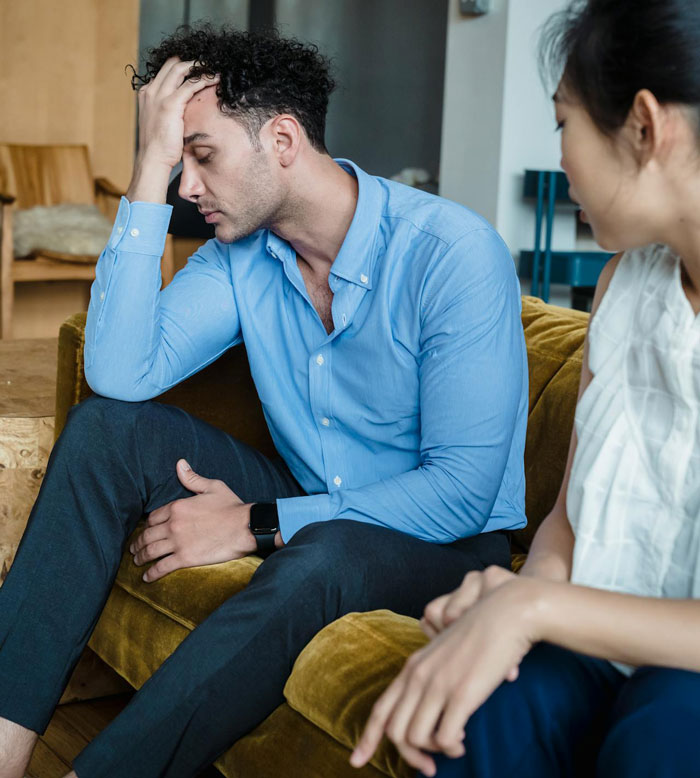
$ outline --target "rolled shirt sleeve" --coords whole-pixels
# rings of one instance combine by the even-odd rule
[[[97,264],[86,324],[85,367],[87,383],[98,394],[120,400],[137,401],[154,397],[201,369],[240,340],[240,327],[228,269],[228,255],[214,239],[197,251],[168,286],[161,291],[160,259],[163,253],[172,207],[167,205],[129,201],[122,197],[111,236]]]

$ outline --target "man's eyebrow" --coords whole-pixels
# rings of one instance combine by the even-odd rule
[[[211,138],[208,134],[200,132],[192,134],[183,138],[183,145],[188,145],[194,142]]]

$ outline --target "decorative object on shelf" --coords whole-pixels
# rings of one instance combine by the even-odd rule
[[[460,0],[460,10],[462,14],[475,16],[476,15],[482,15],[488,13],[490,10],[490,0]]]
[[[613,255],[609,252],[585,250],[552,251],[552,235],[556,203],[575,204],[568,195],[569,183],[563,171],[525,170],[523,197],[536,200],[534,250],[521,250],[519,273],[522,278],[532,278],[531,294],[549,302],[550,283],[568,284],[571,288],[572,307],[582,310],[589,310],[593,291],[602,268]],[[545,222],[545,240],[542,248],[543,215]]]

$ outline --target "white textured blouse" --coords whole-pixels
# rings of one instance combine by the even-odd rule
[[[578,403],[575,420],[578,441],[567,496],[567,513],[576,537],[571,581],[602,589],[645,596],[677,598],[700,598],[700,316],[696,317],[682,287],[679,259],[666,246],[654,245],[624,253],[589,329],[589,365],[594,377]]]

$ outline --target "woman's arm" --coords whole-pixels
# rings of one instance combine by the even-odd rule
[[[551,579],[557,581],[565,581],[569,579],[571,571],[574,541],[574,535],[566,513],[566,497],[570,475],[577,444],[576,430],[573,426],[564,476],[555,505],[539,527],[532,542],[526,563],[521,571],[521,575]],[[596,287],[589,326],[611,281],[612,277],[622,255],[618,253],[608,262],[601,273]],[[587,332],[584,346],[584,350],[577,402],[583,394],[593,377],[588,364],[589,337]]]
[[[684,669],[700,672],[700,600],[680,600],[644,597],[615,593],[577,585],[538,581],[544,584],[536,599],[536,605],[531,617],[534,621],[532,634],[539,640],[544,640],[575,651],[635,666],[654,665]]]

